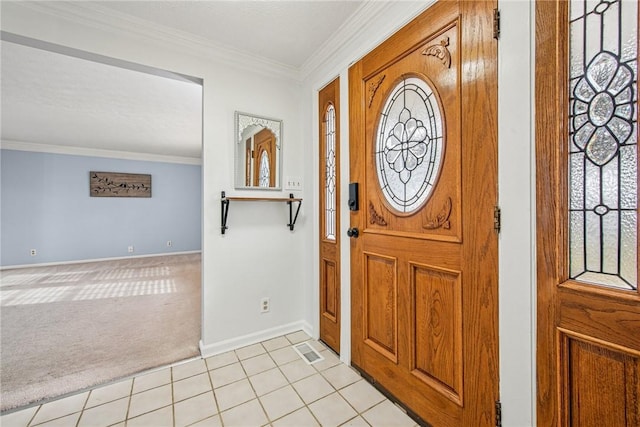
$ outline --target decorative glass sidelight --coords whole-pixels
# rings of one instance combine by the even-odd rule
[[[269,157],[267,151],[263,151],[260,158],[259,181],[259,187],[270,187],[270,170]]]
[[[637,1],[605,0],[572,0],[570,4],[570,43],[569,118],[570,128],[569,155],[570,275],[573,279],[594,284],[637,291],[638,227],[637,216],[638,196],[637,94],[638,6]]]
[[[379,184],[385,199],[393,208],[402,213],[412,213],[422,207],[429,197],[435,185],[442,161],[444,152],[443,119],[436,95],[428,83],[417,77],[406,77],[395,86],[386,101],[381,114],[377,135],[375,150],[376,168]]]
[[[336,240],[336,117],[334,105],[329,105],[326,111],[324,123],[325,153],[325,238],[329,240]]]

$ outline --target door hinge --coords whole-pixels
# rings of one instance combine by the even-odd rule
[[[500,33],[501,28],[500,27],[501,22],[500,21],[500,10],[496,8],[493,12],[493,38],[497,40],[499,39]]]
[[[501,403],[499,400],[495,402],[495,427],[502,427],[502,423],[501,412],[502,411],[501,407]]]
[[[499,234],[501,230],[501,211],[500,207],[496,205],[495,207],[494,205],[494,228]]]

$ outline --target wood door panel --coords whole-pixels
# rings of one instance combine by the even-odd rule
[[[393,250],[393,257],[399,258],[399,266],[403,263],[412,263],[430,265],[443,270],[456,271],[460,271],[462,260],[462,245],[446,241],[427,241],[414,236],[410,238],[404,238],[401,240],[402,244],[390,248],[388,240],[389,235],[370,230],[363,233],[367,237],[365,251],[373,253],[388,254]],[[403,234],[399,233],[394,233],[396,237],[408,237]]]
[[[403,370],[390,370],[377,362],[380,354],[370,351],[364,351],[357,363],[351,363],[361,370],[364,364],[368,368],[363,370],[381,386],[413,411],[426,420],[425,414],[429,415],[427,422],[433,426],[449,426],[456,427],[466,425],[459,422],[464,408],[455,402],[446,394],[427,386],[429,390],[429,398],[425,399],[425,394],[417,391],[425,387],[424,382],[418,381],[413,373]],[[419,384],[419,388],[415,388],[413,384]],[[474,422],[467,425],[475,426]]]
[[[414,306],[412,322],[415,345],[413,349],[412,372],[419,380],[423,381],[458,404],[462,406],[462,375],[463,369],[462,350],[462,305],[460,272],[444,270],[420,264],[410,264]]]
[[[327,317],[331,322],[336,322],[338,305],[337,300],[338,296],[337,281],[337,271],[336,264],[333,260],[323,259],[321,269],[321,279],[324,284],[321,297],[321,315]]]
[[[640,371],[640,354],[629,349],[623,350],[610,348],[597,341],[574,336],[568,331],[559,330],[560,344],[560,383],[564,384],[563,413],[563,426],[640,426],[640,389],[639,385]]]
[[[557,297],[562,309],[558,314],[558,326],[569,330],[580,331],[588,330],[589,334],[606,340],[612,344],[624,347],[640,349],[640,319],[637,300],[621,301],[608,295],[600,295],[596,293],[578,293],[563,286],[558,289]]]
[[[380,69],[385,68],[391,63],[406,55],[414,50],[416,46],[444,31],[454,22],[458,22],[459,15],[460,11],[458,2],[452,1],[440,1],[431,6],[428,15],[424,13],[409,23],[399,31],[391,36],[380,46],[370,53],[360,61],[365,71],[363,75],[365,78],[369,78],[371,74],[377,73]]]
[[[397,258],[388,257],[373,253],[365,252],[363,264],[365,268],[363,273],[364,279],[364,339],[366,344],[396,364],[398,359],[397,350],[398,326],[397,311],[398,273]]]
[[[461,133],[460,129],[461,107],[461,88],[459,84],[460,68],[460,55],[458,47],[459,27],[456,20],[447,23],[446,27],[424,40],[411,52],[399,58],[383,70],[364,80],[369,99],[368,106],[365,110],[365,128],[368,135],[376,135],[380,117],[378,113],[382,108],[391,90],[408,75],[414,75],[428,83],[442,115],[443,123],[444,148],[441,162],[429,197],[424,208],[414,214],[400,215],[387,202],[380,189],[378,181],[375,148],[373,144],[369,145],[365,158],[367,162],[366,172],[367,189],[373,189],[362,195],[368,209],[367,231],[377,231],[424,239],[462,242],[461,168]],[[407,75],[406,69],[415,70]],[[439,55],[445,58],[444,64]]]

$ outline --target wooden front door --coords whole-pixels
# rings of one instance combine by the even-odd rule
[[[360,210],[351,214],[352,363],[424,421],[435,426],[495,426],[495,404],[498,399],[498,281],[497,234],[493,223],[497,199],[497,42],[493,39],[492,24],[494,2],[444,1],[438,2],[350,68],[350,180],[360,184]]]
[[[254,181],[253,185],[257,187],[275,187],[276,169],[276,141],[275,136],[270,129],[266,128],[255,134],[254,139]]]
[[[340,186],[339,165],[339,77],[319,91],[319,109],[320,133],[319,137],[320,179],[320,213],[320,307],[320,339],[333,349],[336,353],[340,353],[340,260],[339,209],[340,203],[339,190]]]
[[[594,427],[640,426],[640,295],[638,289],[638,154],[637,133],[638,111],[637,73],[638,67],[638,3],[634,1],[590,2],[579,1],[559,2],[536,2],[536,95],[537,231],[537,420],[539,425]]]

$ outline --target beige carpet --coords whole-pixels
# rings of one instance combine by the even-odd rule
[[[0,273],[0,405],[2,411],[75,391],[198,355],[198,344],[201,333],[201,258],[199,254],[189,254],[58,266],[5,270]]]

